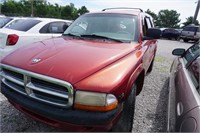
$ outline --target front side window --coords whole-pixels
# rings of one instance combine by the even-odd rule
[[[49,23],[42,27],[39,32],[41,33],[45,33],[43,34],[48,33],[61,34],[62,33],[66,30],[69,24],[68,24],[65,22],[53,22]]]
[[[197,90],[197,91],[200,95],[199,81],[200,79],[199,75],[200,77],[199,73],[200,75],[200,42],[199,42],[195,44],[189,48],[188,49],[183,56],[184,61],[189,74],[191,80],[193,84]]]
[[[200,83],[200,57],[197,57],[191,64],[188,68],[189,73],[192,81],[195,87],[199,93],[200,95],[200,88],[199,83],[200,85],[199,81]]]
[[[184,62],[185,60],[186,65],[190,64],[191,62],[192,61],[200,55],[200,42],[199,42],[195,44],[187,50],[183,56]]]
[[[138,28],[138,24],[137,17],[135,16],[130,15],[110,14],[87,14],[80,17],[70,25],[70,27],[63,33],[66,34],[71,34],[80,36],[84,37],[82,36],[94,35],[101,36],[105,37],[119,40],[124,41],[128,41],[130,42],[137,41]]]

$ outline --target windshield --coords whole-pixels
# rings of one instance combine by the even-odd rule
[[[0,28],[1,28],[6,25],[6,24],[12,20],[12,18],[2,17],[0,17]]]
[[[138,26],[137,17],[135,16],[130,15],[114,14],[87,14],[80,17],[70,25],[70,27],[64,32],[64,36],[66,34],[71,34],[88,38],[89,38],[91,34],[91,37],[98,36],[114,39],[123,41],[127,41],[131,42],[139,40],[138,39],[138,34],[137,36]]]

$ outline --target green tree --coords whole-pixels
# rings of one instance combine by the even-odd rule
[[[152,16],[154,22],[155,24],[158,18],[157,14],[156,14],[149,9],[148,8],[146,12],[145,10],[146,13]]]
[[[78,15],[81,15],[89,12],[89,10],[84,6],[83,6],[79,9],[78,10]]]
[[[179,24],[180,20],[179,18],[180,16],[179,12],[178,14],[177,11],[173,10],[170,10],[167,9],[159,11],[158,16],[156,23],[157,26],[162,27],[177,28],[181,27],[180,26]]]
[[[191,16],[187,18],[186,17],[186,22],[183,23],[183,27],[187,26],[188,25],[193,24],[193,17]],[[196,25],[200,25],[198,20],[196,20],[194,24]]]
[[[32,6],[33,8],[33,13],[34,17],[49,17],[56,18],[71,19],[75,19],[80,15],[85,14],[83,13],[89,12],[87,8],[84,6],[83,6],[79,9],[77,9],[73,3],[70,3],[70,5],[62,6],[55,4],[47,3],[47,0],[4,0],[3,4],[2,5],[2,13],[8,16],[31,16],[32,12]]]

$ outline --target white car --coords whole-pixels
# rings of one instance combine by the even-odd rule
[[[16,49],[21,47],[25,45],[31,44],[35,42],[50,38],[57,37],[61,35],[71,23],[73,21],[57,19],[47,18],[27,18],[22,20],[21,20],[13,24],[8,25],[5,27],[0,29],[0,60],[3,57]]]
[[[7,27],[5,26],[11,25],[23,19],[27,19],[23,17],[12,17],[0,16],[0,28]]]

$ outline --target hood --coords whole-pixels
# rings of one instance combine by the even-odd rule
[[[13,52],[4,58],[1,63],[9,65],[26,70],[45,75],[59,79],[64,80],[72,84],[73,84],[85,78],[119,59],[133,51],[136,45],[125,44],[125,43],[90,41],[81,40],[77,40],[61,37],[59,38],[50,39],[42,42],[35,43],[31,45],[21,48]],[[36,63],[33,63],[33,59],[40,60]]]

